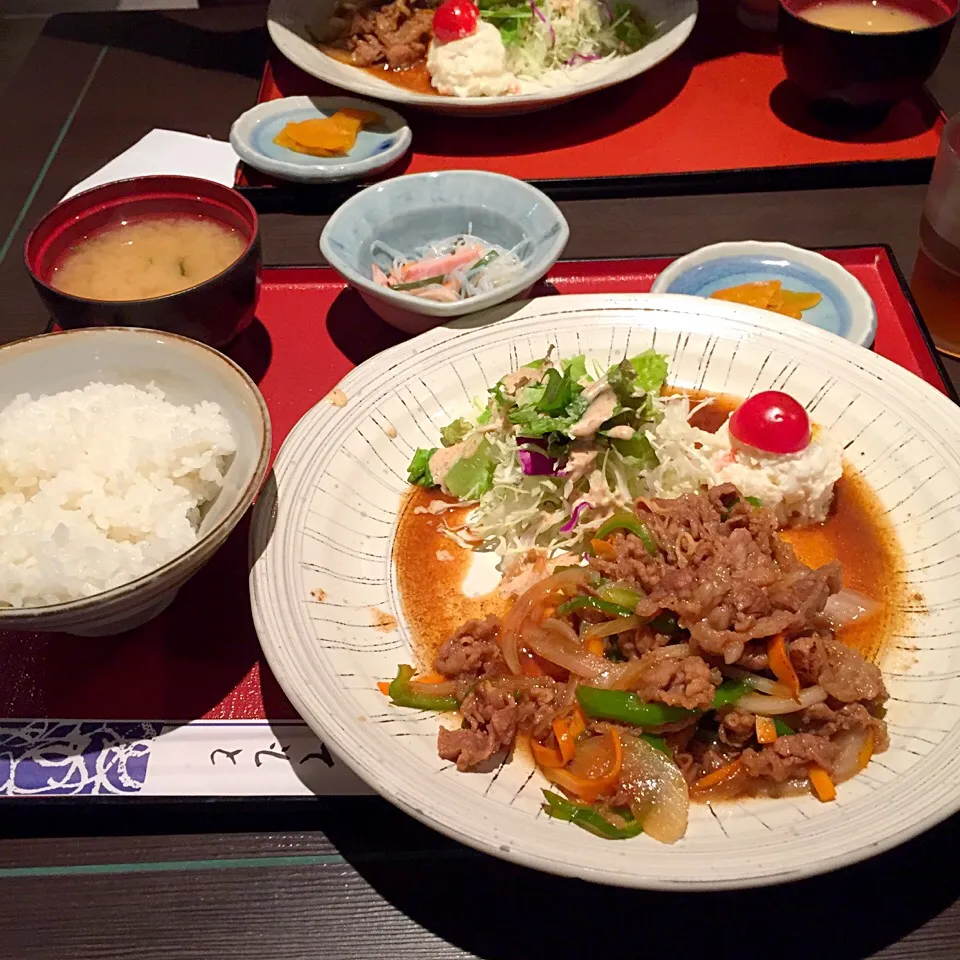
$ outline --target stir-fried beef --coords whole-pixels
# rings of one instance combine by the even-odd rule
[[[837,640],[830,638],[823,641],[826,659],[826,664],[819,676],[819,683],[831,697],[844,703],[853,703],[859,701],[883,702],[887,697],[879,668],[865,661],[859,652]]]
[[[736,747],[743,747],[753,738],[756,727],[756,720],[755,715],[745,710],[734,709],[725,715],[720,723],[719,738],[725,744]]]
[[[636,691],[643,701],[658,701],[668,705],[693,710],[706,710],[712,705],[716,687],[723,677],[699,656],[692,656],[681,659],[658,657],[648,657],[652,663],[642,674],[636,685]]]
[[[408,67],[422,59],[426,54],[432,34],[433,12],[438,3],[433,0],[395,0],[378,6],[376,2],[357,2],[347,0],[339,5],[328,23],[324,41],[330,45],[350,52],[353,63],[360,67],[384,63],[391,68]]]
[[[643,591],[636,612],[646,622],[607,641],[628,663],[619,677],[645,703],[660,703],[690,711],[685,717],[657,727],[689,784],[736,762],[733,789],[784,789],[783,783],[805,777],[813,764],[841,777],[849,776],[851,750],[859,750],[869,732],[873,752],[882,752],[889,744],[879,708],[887,696],[879,669],[836,638],[822,614],[827,598],[841,588],[839,564],[809,569],[777,533],[774,515],[743,501],[730,484],[673,500],[638,500],[637,512],[656,542],[659,551],[651,556],[640,536],[619,532],[609,539],[616,556],[591,557],[590,565],[605,578]],[[440,731],[439,754],[466,771],[511,748],[519,732],[543,742],[551,738],[555,719],[569,716],[575,700],[577,677],[566,683],[547,677],[517,677],[509,672],[500,649],[500,625],[495,617],[467,622],[439,649],[435,670],[456,680],[462,700],[462,729]],[[756,714],[735,704],[710,712],[727,664],[770,676],[767,640],[780,632],[786,636],[788,654],[803,687],[822,686],[828,699],[782,717],[787,726],[772,744],[758,743]],[[604,612],[587,606],[571,622],[573,632],[605,619]],[[592,722],[585,736],[597,735],[609,724]]]
[[[776,520],[772,513],[744,502],[730,484],[713,488],[705,494],[692,494],[671,500],[639,500],[636,511],[654,537],[661,552],[651,557],[637,536],[620,534],[612,539],[617,559],[592,559],[593,566],[607,577],[636,582],[648,594],[636,610],[641,616],[652,617],[662,609],[674,611],[696,645],[707,654],[721,656],[727,664],[742,659],[747,642],[782,632],[801,632],[817,622],[828,597],[841,589],[841,571],[836,562],[814,571],[799,561],[790,545],[776,536]]]
[[[465,772],[497,754],[511,748],[519,731],[541,738],[549,732],[553,721],[559,713],[570,709],[573,692],[571,685],[543,679],[535,686],[512,690],[510,685],[487,680],[476,685],[461,703],[462,728],[457,730],[441,729],[438,736],[438,751],[441,758],[457,762],[458,769]]]
[[[741,755],[743,765],[750,776],[758,779],[767,778],[778,782],[804,775],[811,764],[816,764],[830,771],[838,749],[828,738],[807,733],[779,737],[774,743],[758,749],[746,748]]]
[[[887,749],[889,742],[886,726],[883,722],[872,715],[862,703],[849,703],[836,710],[824,703],[820,703],[807,708],[800,717],[799,725],[802,731],[814,733],[820,736],[832,737],[839,733],[870,731],[873,738],[874,752],[882,752]]]
[[[488,759],[495,754],[512,746],[518,730],[518,704],[512,693],[495,686],[489,681],[483,681],[462,701],[461,710],[463,725],[460,730],[441,729],[438,736],[438,751],[442,759],[456,761],[458,769],[466,771]]]
[[[474,676],[490,676],[507,671],[497,640],[500,622],[492,615],[482,620],[470,620],[457,629],[454,635],[442,645],[435,658],[434,670],[453,678],[467,673]]]

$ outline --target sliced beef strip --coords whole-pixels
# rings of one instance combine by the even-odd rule
[[[886,725],[881,719],[873,716],[863,704],[859,703],[846,704],[838,709],[834,709],[824,702],[807,708],[799,717],[799,729],[803,732],[810,732],[822,737],[832,738],[841,733],[869,730],[873,733],[873,753],[882,753],[889,747],[889,740]]]
[[[747,711],[734,708],[721,719],[719,731],[719,737],[722,742],[732,747],[744,747],[753,737],[756,731],[756,720],[755,715]]]
[[[886,700],[887,694],[879,668],[875,665],[867,662],[857,650],[833,638],[824,638],[822,643],[826,662],[819,676],[819,683],[831,697],[845,703],[861,701],[880,703]]]
[[[467,771],[500,752],[511,748],[519,730],[541,739],[547,735],[557,714],[570,709],[573,691],[572,686],[544,679],[538,686],[513,691],[507,677],[496,680],[481,680],[467,695],[461,704],[462,728],[457,730],[440,729],[438,736],[438,752],[442,759],[455,761],[459,770]]]
[[[434,670],[450,677],[458,677],[464,674],[475,676],[491,676],[503,673],[507,670],[498,642],[499,620],[491,615],[482,620],[470,620],[459,627],[453,636],[442,644],[434,660]]]
[[[722,678],[700,656],[691,656],[680,659],[652,656],[647,654],[650,665],[643,673],[635,686],[636,691],[642,700],[661,702],[668,705],[691,710],[708,710],[712,704],[716,688]]]
[[[499,752],[512,747],[518,728],[518,705],[512,694],[486,681],[481,683],[461,702],[462,729],[451,730],[441,727],[438,736],[438,753],[443,760],[455,761],[459,771],[467,771]]]
[[[779,737],[775,742],[760,749],[746,748],[741,755],[744,768],[751,777],[771,779],[780,782],[805,774],[811,765],[816,764],[830,771],[837,754],[837,747],[824,737],[808,732]]]

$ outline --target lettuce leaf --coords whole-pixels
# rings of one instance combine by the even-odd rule
[[[430,488],[436,485],[431,473],[429,465],[430,459],[438,448],[418,448],[415,453],[408,468],[408,483]]]
[[[651,349],[648,350],[631,358],[630,363],[636,372],[636,384],[648,393],[658,393],[665,382],[668,370],[667,360],[665,356]]]

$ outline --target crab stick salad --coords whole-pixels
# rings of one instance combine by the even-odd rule
[[[444,303],[455,302],[488,292],[514,280],[523,273],[524,263],[520,256],[530,244],[525,240],[510,250],[467,233],[437,240],[417,249],[408,257],[378,241],[371,246],[373,255],[372,278],[377,284],[419,298]]]
[[[835,483],[842,476],[842,451],[823,429],[813,429],[802,405],[786,394],[766,390],[744,401],[714,434],[691,425],[690,417],[710,399],[694,407],[685,395],[661,396],[668,370],[665,356],[649,350],[607,367],[586,356],[558,359],[551,353],[503,376],[475,406],[474,413],[444,427],[438,447],[417,449],[409,468],[409,480],[474,506],[461,526],[448,528],[449,535],[463,544],[496,551],[504,558],[528,556],[531,550],[545,558],[583,551],[595,537],[602,539],[640,497],[673,498],[723,484],[733,483],[747,501],[770,509],[781,527],[823,521],[830,507]]]

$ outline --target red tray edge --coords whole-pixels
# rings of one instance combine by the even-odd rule
[[[817,252],[830,257],[843,265],[876,266],[880,280],[899,322],[921,367],[926,368],[923,379],[940,389],[953,401],[960,404],[960,396],[949,377],[920,311],[911,293],[905,276],[891,247],[884,243],[816,248]],[[264,267],[263,282],[334,284],[344,290],[348,285],[331,266],[324,265],[274,264]],[[634,257],[586,257],[559,260],[547,275],[546,279],[580,265],[596,268],[604,264],[617,265],[620,269],[642,267],[645,274],[656,268],[662,269],[680,255],[653,255]]]
[[[697,176],[717,177],[735,173],[759,175],[774,170],[786,171],[807,170],[822,168],[843,168],[849,161],[830,162],[799,165],[777,165],[762,167],[748,167],[696,172],[677,172],[666,174],[641,174],[625,179],[642,178]],[[247,175],[248,165],[243,161],[238,161],[234,181],[234,187],[257,192],[283,190],[292,185],[262,174],[264,182],[251,183]],[[276,83],[273,59],[284,55],[271,44],[269,55],[265,61],[257,92],[256,105],[266,101],[271,86],[279,90]],[[949,120],[949,116],[935,95],[924,84],[917,98],[926,100],[937,113],[937,125],[941,127]],[[907,160],[889,160],[867,161],[866,165],[873,163],[908,163],[913,161]],[[595,179],[604,180],[625,178],[600,177]],[[546,180],[540,182],[549,184],[554,181]]]

